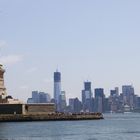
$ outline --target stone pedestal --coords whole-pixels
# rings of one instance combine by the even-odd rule
[[[0,100],[2,100],[6,98],[6,89],[4,85],[4,75],[5,71],[0,63]]]

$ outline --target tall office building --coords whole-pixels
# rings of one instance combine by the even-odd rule
[[[66,95],[65,91],[61,91],[60,100],[60,110],[61,112],[65,112],[67,104],[66,103]]]
[[[58,112],[60,108],[60,102],[61,88],[61,73],[57,71],[55,72],[54,73],[54,98],[57,109]]]
[[[114,88],[116,89],[110,90],[110,96],[119,96],[119,88],[117,87]]]
[[[50,95],[47,93],[43,92],[39,92],[39,103],[49,103],[50,101]]]
[[[104,98],[105,100],[104,89],[102,88],[96,88],[95,91],[95,104],[94,108],[95,106],[94,111],[97,112],[104,112]]]
[[[39,98],[38,93],[39,95],[38,91],[32,91],[32,97],[33,103],[39,103]]]
[[[123,101],[124,105],[126,105],[130,106],[131,109],[133,109],[134,105],[134,89],[132,85],[125,85],[123,86],[122,87]]]
[[[119,87],[115,87],[115,90],[118,97],[119,95]]]
[[[69,107],[70,109],[69,110],[70,112],[74,112],[74,102],[75,98],[69,98]]]
[[[82,97],[83,111],[88,112],[92,112],[93,110],[92,97],[91,84],[91,82],[84,82],[84,90],[82,90]]]
[[[69,101],[69,112],[76,113],[80,113],[80,112],[82,109],[82,105],[81,101],[77,98],[70,98]]]
[[[75,98],[74,101],[74,113],[80,113],[82,108],[82,104],[80,100],[77,98]]]
[[[111,112],[116,112],[121,109],[121,105],[122,106],[120,101],[119,98],[119,88],[117,87],[114,88],[116,89],[110,90],[110,93],[109,100]]]
[[[44,92],[32,91],[32,98],[28,98],[27,103],[50,103],[51,99],[50,95],[49,94]]]

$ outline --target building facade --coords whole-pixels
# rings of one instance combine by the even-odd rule
[[[86,112],[93,112],[93,107],[92,100],[93,102],[92,97],[91,83],[92,82],[84,82],[84,90],[82,90],[82,99],[83,111]]]
[[[133,110],[134,106],[134,97],[135,99],[134,94],[134,89],[132,85],[126,85],[122,86],[123,102],[124,106],[127,105]]]
[[[94,110],[96,112],[104,112],[104,99],[105,101],[104,89],[102,88],[96,88],[95,91],[95,97]]]
[[[27,103],[50,103],[51,102],[51,98],[49,94],[44,92],[32,91],[32,98],[28,98]]]
[[[61,91],[60,100],[60,112],[65,112],[67,104],[66,101],[66,95],[65,91]]]
[[[61,73],[57,71],[55,72],[54,73],[54,98],[57,110],[58,112],[60,109],[60,102],[61,88]]]

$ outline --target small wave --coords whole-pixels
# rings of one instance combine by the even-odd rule
[[[133,134],[140,134],[140,131],[126,131],[124,132],[121,133]]]
[[[87,140],[98,140],[95,138],[90,138]]]

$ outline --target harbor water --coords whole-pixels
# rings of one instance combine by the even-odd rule
[[[128,113],[124,114],[104,114],[104,120],[74,121],[62,121],[42,122],[20,122],[0,123],[0,140],[140,140],[140,114],[134,113]]]

